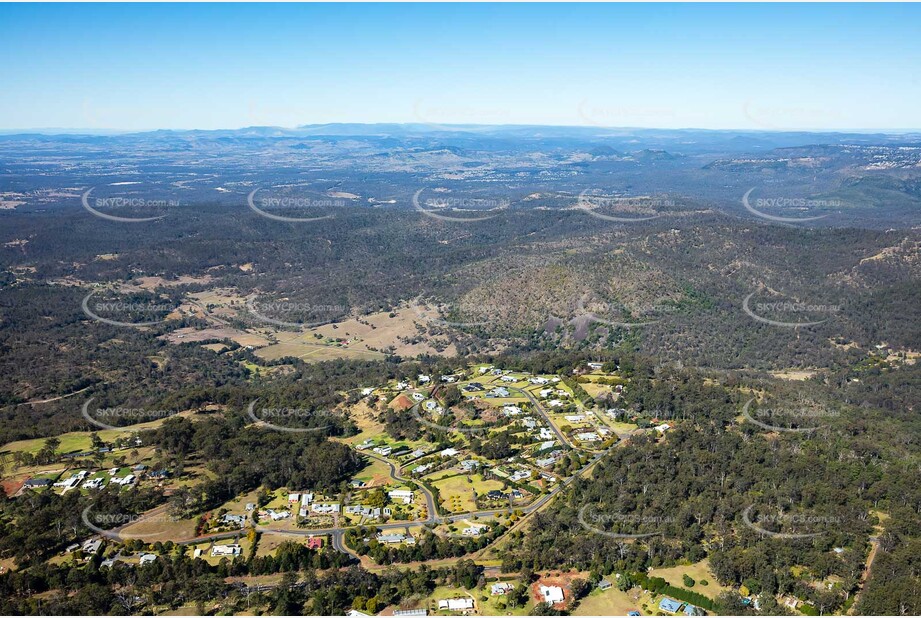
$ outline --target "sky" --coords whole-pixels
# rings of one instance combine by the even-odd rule
[[[209,129],[353,122],[394,122],[448,124],[535,124],[631,127],[781,130],[905,130],[921,128],[921,5],[845,4],[604,4],[181,4],[2,4],[0,14],[0,129],[62,128],[104,130]]]

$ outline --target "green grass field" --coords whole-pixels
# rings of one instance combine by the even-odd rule
[[[476,505],[473,493],[484,494],[490,490],[502,488],[502,482],[494,480],[484,480],[480,474],[470,476],[463,474],[456,474],[451,476],[443,472],[433,473],[432,485],[438,488],[443,506],[449,511],[457,513],[476,510]],[[468,483],[468,478],[473,481]]]
[[[595,590],[582,600],[579,605],[571,614],[577,616],[627,616],[628,612],[636,610],[645,615],[650,615],[652,611],[644,611],[641,605],[646,604],[651,610],[653,606],[650,594],[637,588],[624,593],[614,587],[606,591]]]
[[[662,577],[670,584],[677,587],[687,588],[683,582],[683,575],[686,574],[695,580],[696,584],[690,589],[713,599],[722,592],[730,589],[720,585],[711,571],[707,559],[697,563],[666,568],[650,569],[649,576]],[[708,585],[704,586],[700,584],[701,579],[707,581]]]

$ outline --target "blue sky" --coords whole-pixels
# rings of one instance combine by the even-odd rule
[[[331,122],[395,122],[582,125],[733,129],[921,129],[921,5],[726,5],[471,4],[153,5],[4,5],[0,6],[0,129],[73,128],[138,130],[162,128],[233,128],[255,125],[291,126]]]

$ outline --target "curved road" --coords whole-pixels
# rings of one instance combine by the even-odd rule
[[[541,496],[527,506],[476,511],[440,517],[437,513],[434,496],[425,486],[410,479],[400,476],[399,470],[393,462],[377,455],[365,453],[368,457],[388,465],[390,477],[397,482],[415,484],[425,497],[428,515],[425,519],[399,522],[374,524],[373,527],[380,530],[394,530],[417,525],[434,525],[459,521],[476,517],[489,517],[520,512],[527,516],[542,508],[559,493],[587,471],[612,450],[627,443],[622,438],[618,443],[596,454],[581,468],[572,475],[564,480],[548,493]],[[330,535],[332,547],[357,559],[361,559],[354,551],[347,547],[344,541],[345,530],[362,527],[354,525],[352,526],[296,530],[282,530],[267,528],[256,528],[261,534],[275,534],[300,537]],[[175,542],[179,545],[188,545],[239,537],[246,534],[246,528],[234,531],[213,534]],[[113,530],[112,536],[117,537],[117,532]]]

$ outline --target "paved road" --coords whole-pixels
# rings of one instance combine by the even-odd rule
[[[506,386],[509,391],[515,391],[524,395],[529,401],[535,409],[541,416],[555,434],[561,443],[569,448],[573,448],[573,446],[559,429],[555,425],[551,420],[548,414],[544,411],[539,402],[534,396],[533,394],[526,390],[518,387]]]
[[[472,518],[492,517],[519,512],[527,516],[540,509],[612,450],[625,444],[624,439],[607,449],[594,455],[588,462],[573,475],[561,482],[553,490],[524,507],[484,510],[446,516],[441,517],[437,515],[434,497],[430,491],[419,483],[418,487],[426,498],[428,513],[426,519],[409,521],[373,524],[374,528],[381,530],[391,530],[404,529],[410,526],[449,523]],[[330,536],[332,546],[337,550],[358,559],[358,555],[346,546],[344,539],[345,531],[359,526],[336,526],[328,528],[283,530],[261,527],[256,530],[263,534],[276,534],[286,536]],[[178,545],[188,545],[233,538],[245,535],[247,531],[242,529],[234,531],[202,536],[183,541],[177,541]],[[387,464],[390,471],[390,478],[404,484],[412,481],[401,476],[397,467],[394,463],[380,456],[364,453],[371,458]],[[117,535],[117,531],[113,530],[113,536]]]

